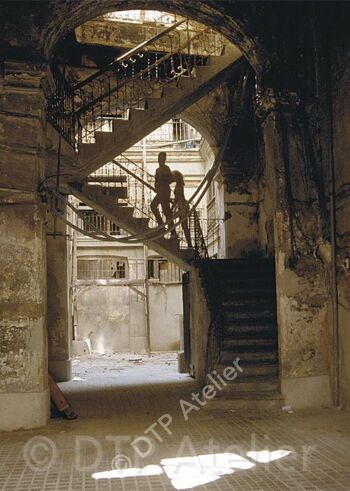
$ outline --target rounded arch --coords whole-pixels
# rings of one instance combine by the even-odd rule
[[[239,48],[257,73],[261,71],[263,65],[269,64],[267,53],[259,43],[256,37],[249,32],[248,20],[236,20],[222,8],[211,6],[207,0],[163,0],[105,0],[101,3],[94,0],[72,0],[53,5],[52,14],[40,38],[41,47],[47,58],[51,59],[57,46],[67,35],[82,23],[112,11],[137,9],[150,10],[158,10],[184,16],[214,28]]]
[[[197,120],[197,118],[194,118],[186,112],[181,114],[180,116],[183,121],[191,126],[200,133],[200,134],[208,143],[211,148],[215,148],[217,146],[217,142],[216,140],[206,125]]]

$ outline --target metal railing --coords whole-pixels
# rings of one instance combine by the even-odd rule
[[[200,133],[188,124],[183,121],[179,118],[173,118],[172,120],[164,124],[147,136],[146,141],[148,147],[159,147],[160,145],[193,148],[198,145],[202,138]]]
[[[119,236],[126,235],[126,232],[121,229],[117,224],[109,219],[104,215],[95,211],[90,209],[89,210],[83,209],[82,212],[85,217],[85,222],[82,222],[82,226],[85,231],[91,230],[91,225],[100,230],[112,236]]]
[[[57,90],[47,101],[47,119],[75,149],[80,142],[94,142],[94,134],[98,131],[112,131],[114,119],[125,118],[130,109],[146,109],[149,97],[162,90],[165,85],[172,83],[176,85],[181,77],[196,77],[196,67],[207,65],[210,61],[210,56],[222,54],[226,40],[212,29],[191,23],[187,20],[180,20],[150,39],[137,46],[78,84],[70,86],[58,69],[52,70]],[[154,47],[158,39],[168,37],[169,52],[161,53]],[[184,30],[186,33],[184,42],[183,34]],[[181,26],[182,30],[177,29]]]
[[[127,188],[126,197],[118,198],[118,202],[122,205],[132,207],[134,211],[132,215],[136,218],[145,218],[150,229],[158,227],[158,225],[151,210],[151,202],[155,196],[154,181],[154,177],[140,165],[130,159],[123,154],[113,161],[103,166],[87,178],[87,183],[94,184],[98,183],[102,187],[115,187],[121,184]],[[206,242],[202,231],[201,220],[196,210],[193,209],[187,220],[195,255],[197,259],[209,258]],[[177,227],[177,233],[179,240],[179,247],[186,250],[188,247],[182,227]],[[171,233],[165,233],[165,237],[169,238]],[[162,214],[164,222],[167,221]]]
[[[166,12],[162,12],[150,10],[130,10],[126,11],[119,11],[110,13],[105,15],[104,18],[108,20],[119,22],[129,22],[141,24],[146,23],[150,23],[158,25],[170,25],[177,21],[177,16]]]

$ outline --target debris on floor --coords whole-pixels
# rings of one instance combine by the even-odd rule
[[[49,375],[48,377],[49,381],[49,385],[51,401],[51,417],[56,418],[63,417],[69,420],[75,419],[78,417],[77,414],[69,403],[61,390],[56,383],[53,378]]]

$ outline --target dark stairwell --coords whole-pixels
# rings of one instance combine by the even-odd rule
[[[222,373],[226,366],[232,366],[233,361],[240,358],[239,364],[243,370],[236,379],[229,383],[216,397],[223,399],[269,401],[274,404],[277,400],[280,404],[277,322],[275,276],[274,259],[253,259],[227,259],[202,261],[198,264],[203,285],[212,316],[208,347],[210,358],[207,364],[208,373],[212,370]]]

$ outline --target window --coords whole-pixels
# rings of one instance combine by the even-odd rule
[[[78,260],[78,280],[90,280],[113,279],[123,279],[127,278],[127,259],[118,257],[80,257]]]
[[[148,279],[158,280],[163,283],[177,283],[182,281],[182,272],[180,268],[176,265],[162,258],[157,258],[153,259],[148,259]]]
[[[92,229],[88,225],[89,222],[95,227],[102,231],[111,235],[125,235],[125,233],[117,224],[113,222],[103,215],[99,214],[93,210],[81,210],[85,216],[86,222],[83,222],[83,229],[86,231],[91,232]]]

